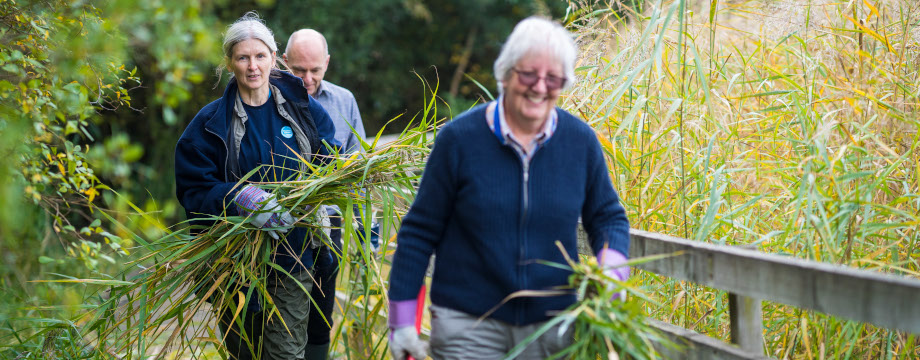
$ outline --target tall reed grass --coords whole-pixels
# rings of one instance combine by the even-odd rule
[[[918,242],[920,217],[920,158],[917,154],[920,93],[920,5],[913,1],[681,1],[646,2],[645,11],[628,15],[629,23],[610,12],[580,3],[571,14],[591,14],[565,19],[576,32],[582,52],[578,83],[564,98],[563,107],[583,117],[597,129],[610,159],[611,175],[634,227],[707,242],[756,248],[762,251],[916,277],[920,274]],[[920,342],[912,336],[774,304],[766,304],[764,315],[766,353],[781,358],[916,358],[920,353]],[[657,318],[719,338],[728,338],[727,299],[724,292],[643,273],[643,279],[665,306],[647,309]]]

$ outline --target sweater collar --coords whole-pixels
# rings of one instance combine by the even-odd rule
[[[502,95],[488,107],[492,109],[491,112],[487,110],[486,119],[489,128],[496,137],[503,145],[507,145],[512,142],[519,145],[521,143],[513,136],[504,114],[503,99],[504,95]],[[534,139],[537,146],[541,146],[551,138],[557,127],[558,123],[558,115],[554,108],[548,116],[540,132]]]

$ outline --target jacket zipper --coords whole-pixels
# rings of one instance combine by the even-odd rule
[[[521,161],[522,167],[522,207],[520,217],[519,229],[518,233],[519,239],[519,261],[524,261],[526,254],[526,233],[527,215],[529,207],[529,168],[530,162],[520,149],[512,146]],[[518,271],[519,282],[522,290],[527,288],[526,277],[526,273],[523,268],[519,264]],[[517,315],[518,323],[522,323],[525,315],[523,309],[518,309]]]
[[[229,178],[228,173],[229,169],[228,164],[230,155],[229,150],[229,149],[225,140],[217,134],[210,129],[206,128],[206,131],[217,137],[225,147],[225,153],[224,176],[226,182]]]

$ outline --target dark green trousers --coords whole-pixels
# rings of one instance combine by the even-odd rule
[[[304,350],[307,340],[307,326],[310,309],[310,301],[309,294],[313,286],[312,269],[292,274],[294,279],[283,274],[269,277],[266,282],[267,289],[279,312],[271,316],[267,311],[243,311],[234,322],[232,309],[226,309],[221,316],[219,324],[222,332],[225,336],[224,342],[231,359],[246,360],[262,359],[267,360],[298,360],[304,358]],[[277,317],[280,312],[283,322]],[[297,283],[303,284],[303,290]]]

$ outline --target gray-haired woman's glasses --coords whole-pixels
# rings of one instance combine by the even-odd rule
[[[544,77],[540,77],[536,71],[523,71],[512,68],[513,71],[518,74],[518,80],[521,85],[529,87],[534,85],[542,78],[548,91],[552,91],[557,90],[562,88],[566,81],[566,77],[560,77],[548,74]]]

